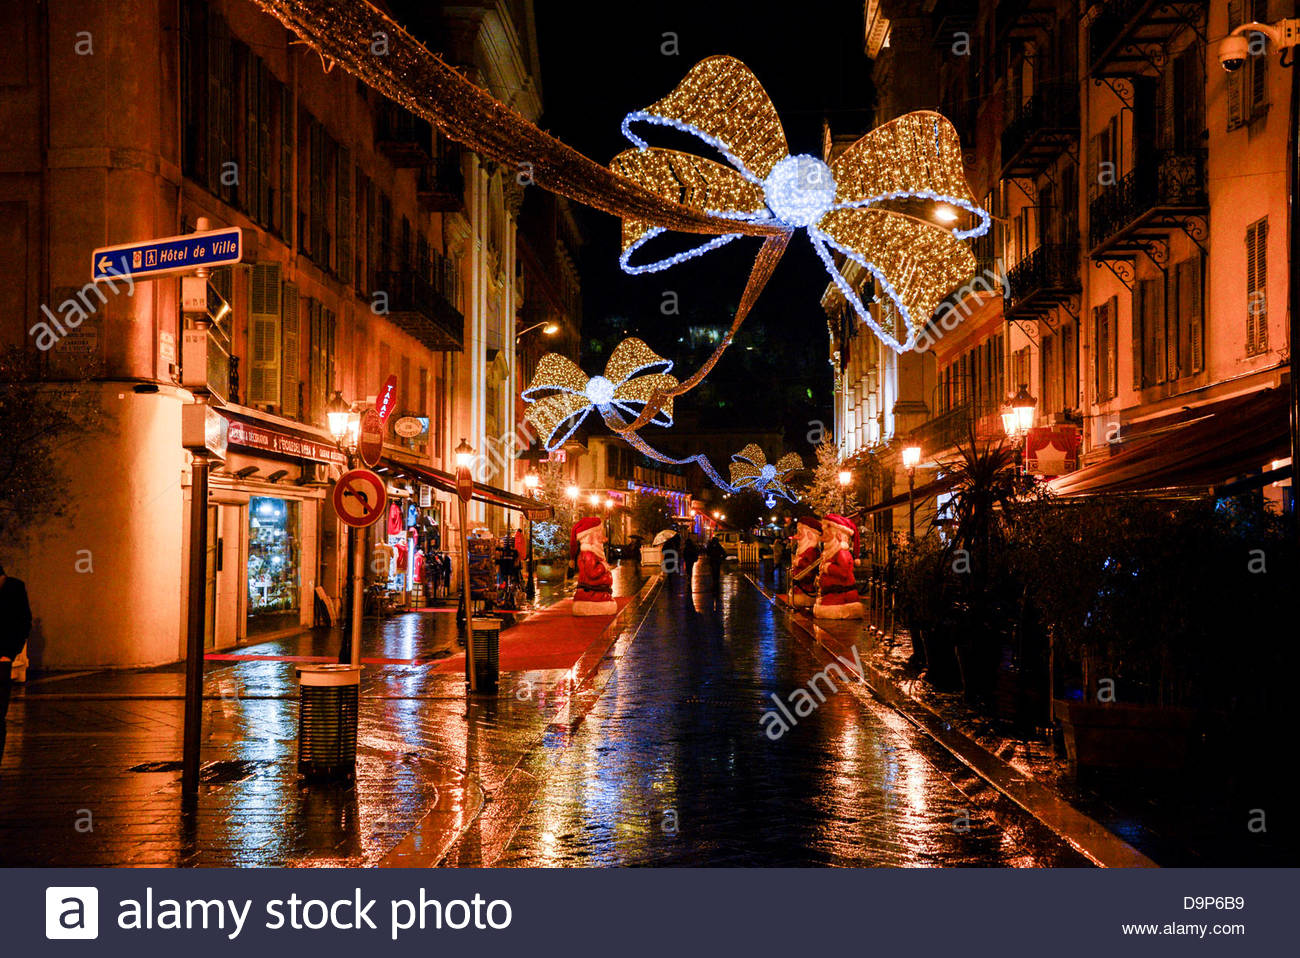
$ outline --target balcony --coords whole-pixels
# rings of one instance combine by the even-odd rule
[[[428,122],[390,101],[384,101],[376,113],[375,148],[384,154],[399,168],[419,168],[432,161],[432,127]]]
[[[994,26],[996,42],[1001,45],[1012,39],[1022,40],[1034,38],[1038,33],[1051,28],[1055,15],[1051,0],[999,0],[994,11]]]
[[[910,433],[906,442],[920,446],[926,458],[942,455],[962,444],[969,443],[972,432],[979,441],[1000,437],[1003,433],[1001,415],[1001,403],[981,402],[966,402],[925,422]]]
[[[1187,27],[1201,31],[1205,13],[1204,2],[1170,3],[1165,0],[1105,0],[1087,32],[1089,73],[1093,78],[1134,76],[1156,71],[1170,40]]]
[[[1165,237],[1172,230],[1181,228],[1188,217],[1207,214],[1208,210],[1206,175],[1206,150],[1154,151],[1114,185],[1102,190],[1089,203],[1089,240],[1093,257],[1099,259],[1127,255],[1146,249],[1152,237]]]
[[[1078,138],[1080,130],[1079,88],[1076,82],[1069,80],[1040,85],[1020,106],[1001,134],[1002,177],[1032,177],[1041,173]]]
[[[388,319],[431,351],[463,351],[464,317],[446,293],[446,287],[440,288],[419,272],[408,269],[376,273],[376,292],[386,292],[388,299]]]
[[[1081,292],[1079,269],[1079,250],[1076,244],[1052,244],[1040,246],[1008,271],[1004,297],[1004,314],[1009,319],[1036,319],[1053,311],[1055,307]]]
[[[416,193],[421,208],[427,212],[454,212],[463,209],[464,181],[459,154],[441,156],[436,160],[421,167],[417,176]]]

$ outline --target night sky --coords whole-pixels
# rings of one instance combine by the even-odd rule
[[[543,128],[602,164],[629,145],[619,131],[623,116],[666,95],[696,62],[713,54],[728,54],[746,62],[767,89],[783,122],[791,152],[820,155],[822,118],[829,115],[834,130],[865,130],[872,98],[868,60],[862,52],[862,5],[850,0],[772,4],[733,2],[663,2],[616,7],[605,0],[537,0],[537,18],[542,74]],[[829,279],[804,237],[796,236],[739,336],[702,387],[678,400],[679,414],[695,409],[703,423],[785,429],[787,441],[801,448],[811,418],[830,422],[831,390],[825,319],[818,302]],[[761,240],[745,239],[665,272],[629,277],[618,268],[619,221],[603,213],[578,208],[587,243],[582,256],[584,299],[584,365],[593,373],[603,360],[595,345],[603,339],[605,351],[625,334],[640,336],[677,365],[675,372],[687,377],[709,350],[690,351],[679,339],[688,325],[729,325]],[[698,141],[648,128],[648,142],[716,157]],[[677,293],[680,315],[662,315],[665,290]],[[762,388],[779,376],[792,387],[784,392]],[[677,55],[665,55],[660,47],[673,41],[666,33],[676,34]]]

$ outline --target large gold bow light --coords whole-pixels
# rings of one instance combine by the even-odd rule
[[[608,419],[614,410],[634,418],[656,390],[666,392],[678,386],[677,378],[667,374],[673,364],[658,355],[641,339],[629,338],[619,343],[610,356],[602,375],[588,377],[571,359],[550,352],[541,358],[532,381],[520,395],[529,404],[525,418],[537,428],[548,452],[558,448],[571,436],[593,408]],[[672,426],[672,397],[660,405],[650,422],[657,425]]]
[[[647,109],[627,114],[621,131],[637,147],[616,155],[610,168],[660,196],[716,217],[806,229],[811,243],[846,300],[884,342],[899,353],[910,348],[942,298],[974,273],[975,257],[962,241],[987,232],[992,217],[976,203],[962,170],[960,141],[951,122],[930,110],[906,114],[864,135],[829,165],[813,155],[791,155],[776,110],[752,71],[735,58],[715,55],[697,64],[670,94]],[[621,267],[632,274],[662,270],[736,239],[741,233],[724,234],[687,250],[647,264],[633,265],[630,258],[665,228],[649,221],[624,217]],[[719,152],[729,165],[674,150],[649,147],[631,128],[634,121],[666,126],[694,135]],[[864,267],[874,278],[879,315],[874,317],[834,264],[832,249]],[[970,229],[940,226],[902,207],[918,201],[964,209],[978,220]]]
[[[755,443],[750,443],[731,458],[730,469],[731,486],[736,490],[751,489],[771,495],[779,495],[792,502],[798,500],[786,484],[790,474],[804,467],[802,460],[796,453],[789,453],[779,459],[775,465],[768,463],[762,449]]]

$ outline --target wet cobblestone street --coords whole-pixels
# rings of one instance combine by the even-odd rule
[[[547,750],[535,799],[500,865],[840,865],[844,866],[1075,865],[1083,861],[1031,821],[977,786],[962,792],[952,783],[971,778],[953,759],[859,687],[843,687],[773,741],[764,729],[780,729],[762,715],[776,707],[772,695],[788,704],[827,663],[798,641],[755,587],[738,574],[724,574],[720,596],[699,569],[690,589],[680,579],[663,588],[598,701],[572,738]]]

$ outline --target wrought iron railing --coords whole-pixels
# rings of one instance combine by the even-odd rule
[[[1075,244],[1048,244],[1041,246],[1025,257],[1007,272],[1007,282],[1004,286],[1005,309],[1010,310],[1022,304],[1039,293],[1072,291],[1080,288],[1078,248]]]
[[[1014,115],[1001,134],[1001,154],[1005,166],[1021,155],[1023,150],[1045,132],[1078,131],[1080,122],[1079,88],[1077,82],[1061,80],[1039,85],[1029,98],[1020,104]]]
[[[1096,17],[1088,27],[1089,68],[1095,67],[1115,42],[1120,38],[1136,15],[1146,4],[1148,0],[1107,0],[1102,5]]]
[[[1154,151],[1114,185],[1103,189],[1089,203],[1089,244],[1095,248],[1109,240],[1150,211],[1163,208],[1190,210],[1203,208],[1207,205],[1206,150]]]
[[[454,304],[454,300],[446,295],[447,283],[445,277],[435,281],[413,269],[380,272],[376,273],[376,290],[387,294],[388,315],[400,327],[410,333],[431,349],[459,349],[463,347],[464,325],[463,316]]]

